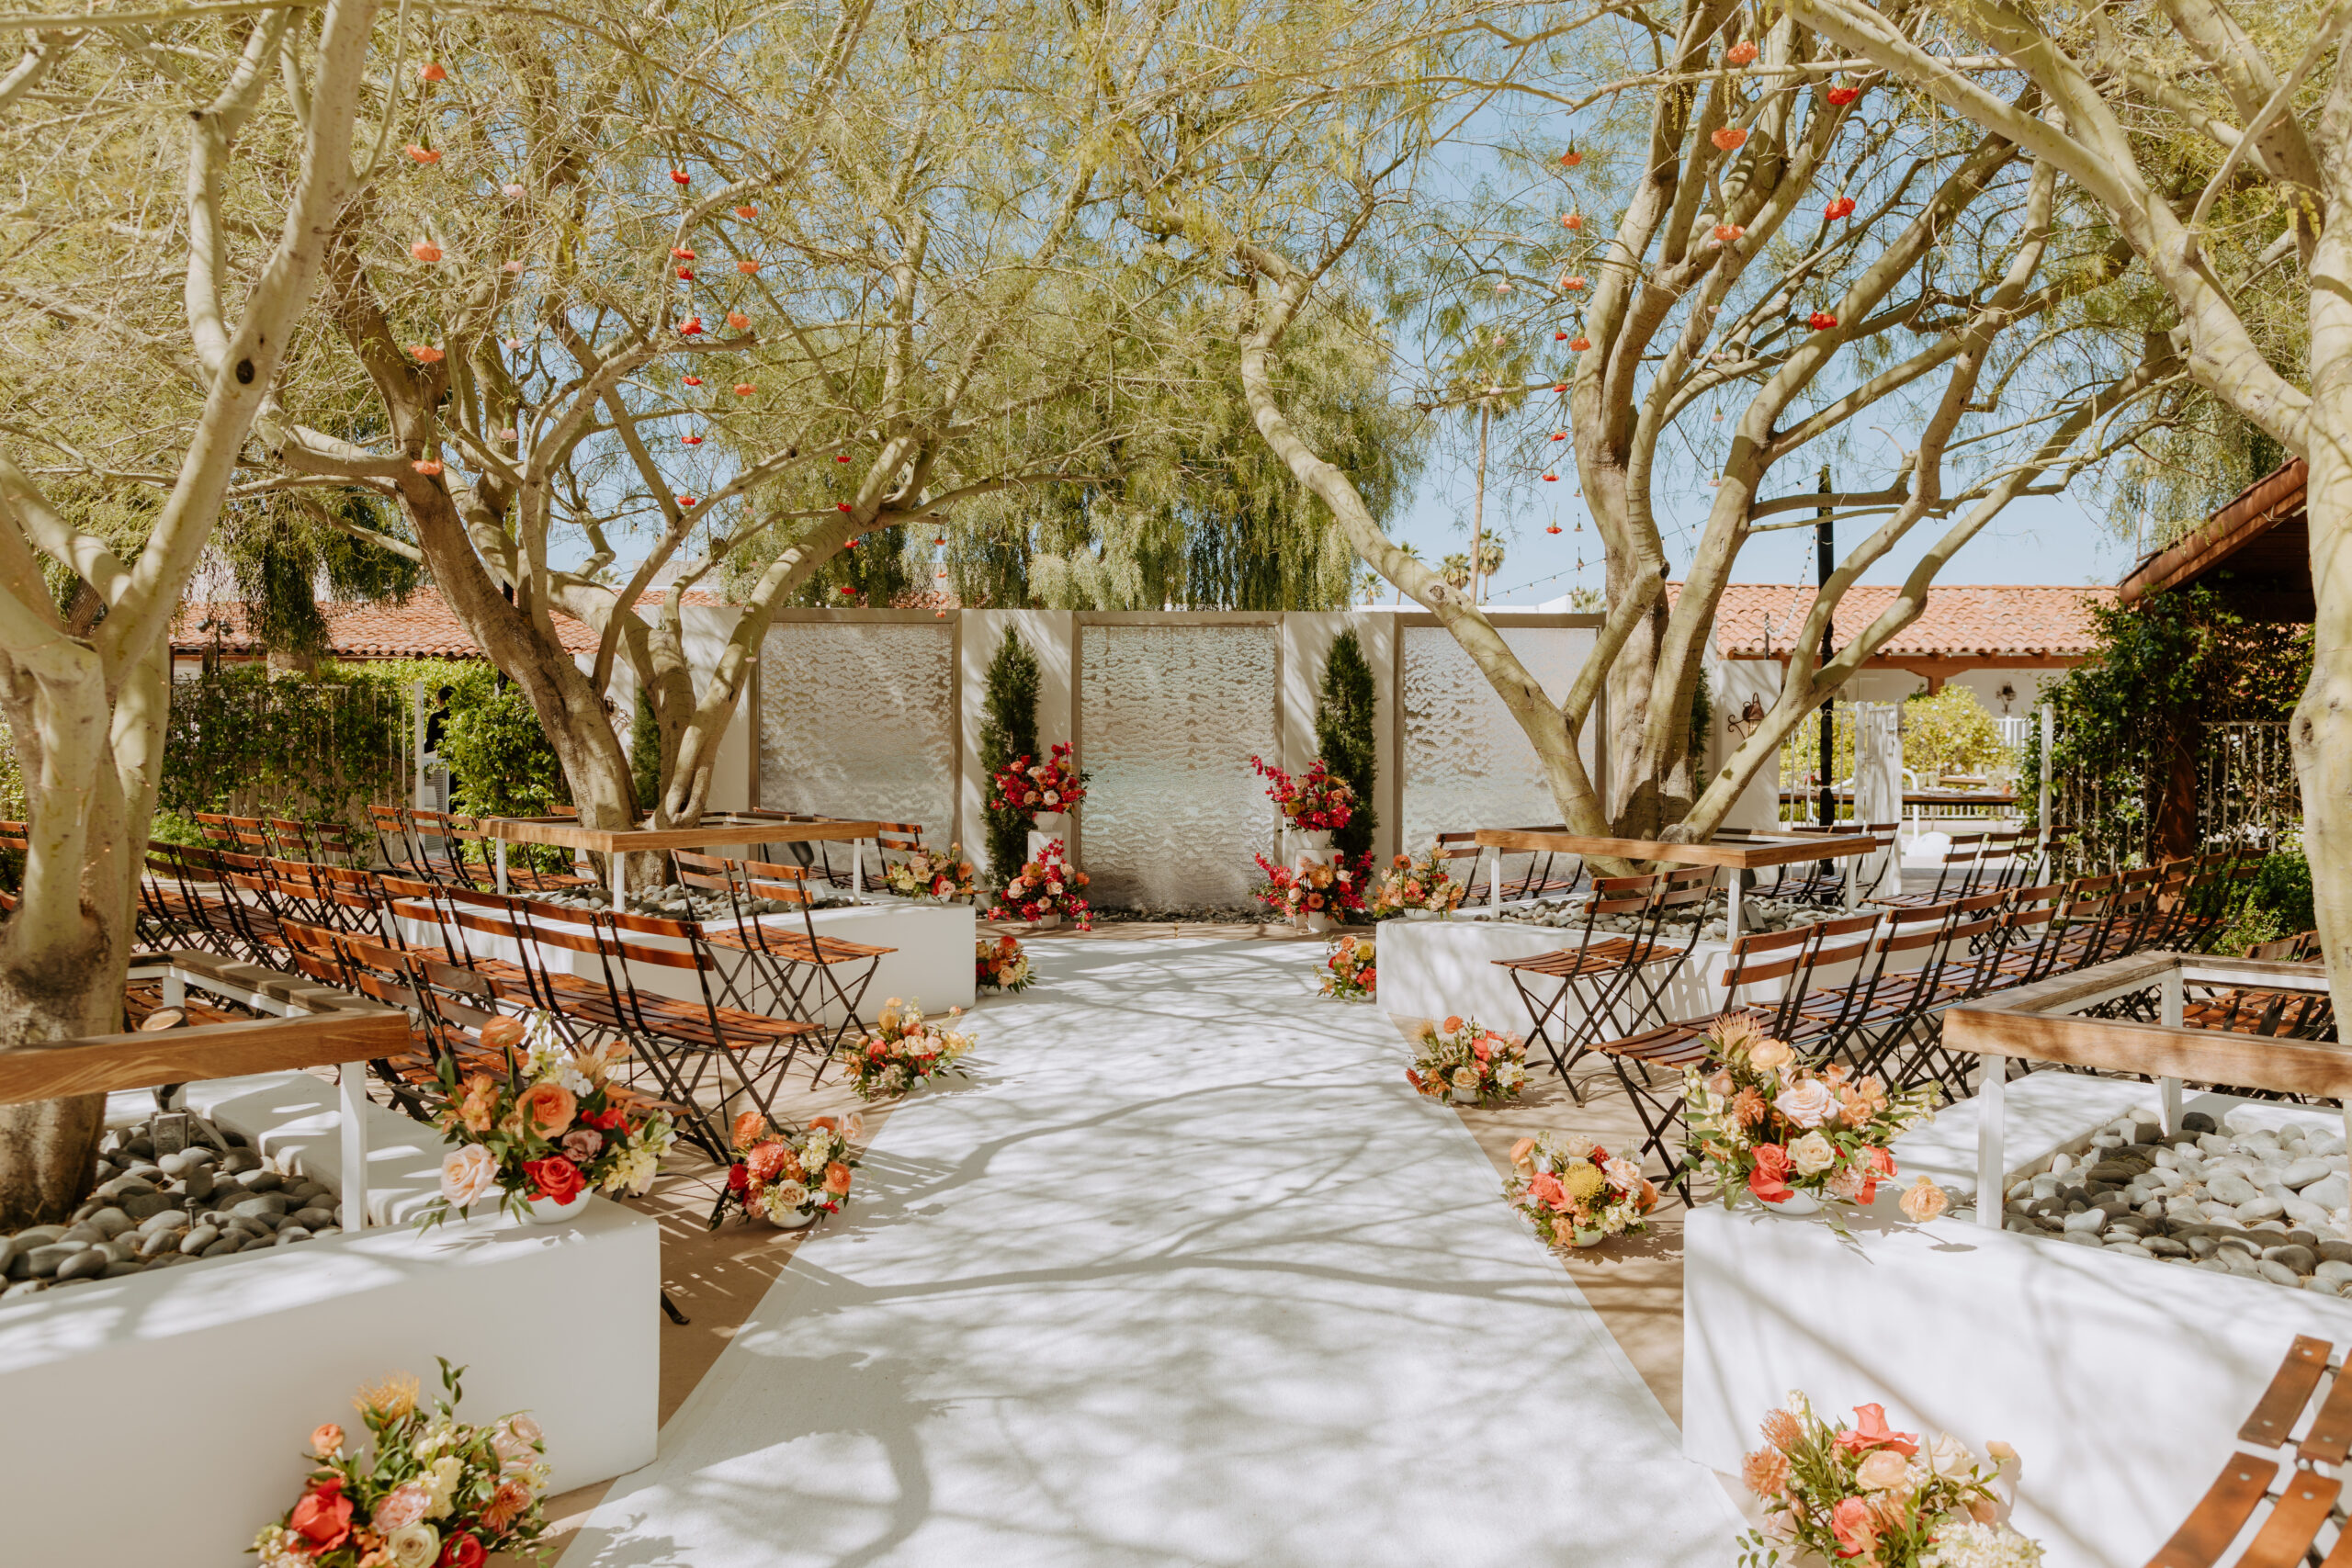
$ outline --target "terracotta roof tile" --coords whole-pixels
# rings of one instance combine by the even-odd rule
[[[1896,636],[1878,658],[2080,658],[2091,652],[2095,637],[2088,604],[2111,604],[2117,596],[2111,589],[2035,585],[1940,585],[1930,588],[1923,615]],[[1760,657],[1766,655],[1768,621],[1771,651],[1784,653],[1815,597],[1812,587],[1793,584],[1731,584],[1722,595],[1715,620],[1718,651],[1724,657]],[[1866,625],[1894,602],[1894,586],[1856,585],[1840,599],[1837,619],[1848,631]],[[1669,583],[1669,593],[1679,593],[1681,583]]]
[[[321,604],[334,657],[351,660],[440,657],[477,659],[479,649],[441,594],[426,587],[413,593],[404,604],[333,602]],[[233,602],[194,602],[183,604],[171,634],[174,653],[197,655],[212,645],[213,630],[204,623],[214,618],[223,623],[219,647],[230,653],[249,654],[260,651],[249,632],[243,604]],[[590,626],[559,612],[552,618],[564,649],[576,656],[594,653],[597,638]],[[685,595],[688,604],[718,604],[725,602],[718,593],[696,591]],[[660,602],[658,590],[640,602]]]

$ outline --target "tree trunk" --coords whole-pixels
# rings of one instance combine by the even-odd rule
[[[105,1094],[0,1107],[0,1146],[9,1153],[0,1163],[0,1233],[65,1219],[85,1200],[92,1185],[106,1103]],[[62,1040],[119,1030],[124,953],[105,952],[120,944],[100,942],[78,962],[29,974],[20,970],[0,971],[0,1037],[14,1043]]]
[[[2317,928],[2339,1017],[2352,1008],[2352,204],[2339,196],[2313,254],[2311,306],[2312,379],[2309,414],[2307,509],[2314,604],[2312,671],[2293,718],[2293,749],[2303,809],[2305,851],[2312,870]],[[2352,179],[2339,165],[2346,154],[2331,150],[2331,169],[2341,191]]]

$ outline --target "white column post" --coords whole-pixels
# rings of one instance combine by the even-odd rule
[[[1741,933],[1743,874],[1739,867],[1728,867],[1727,907],[1725,940],[1727,943],[1736,943]]]
[[[853,840],[852,896],[854,900],[862,902],[863,889],[863,849],[866,840]]]
[[[428,809],[424,796],[425,784],[425,743],[427,729],[424,682],[418,682],[413,684],[413,784],[411,806],[416,809]]]
[[[2004,1111],[2007,1057],[1986,1054],[1983,1057],[1977,1099],[1979,1129],[1977,1216],[1979,1224],[1998,1230],[2003,1227],[2006,1205],[2004,1143]]]
[[[495,886],[498,892],[503,895],[509,891],[508,868],[508,842],[501,836],[495,840]]]
[[[338,1065],[338,1104],[341,1138],[342,1187],[345,1213],[342,1228],[347,1233],[364,1230],[368,1224],[367,1139],[363,1108],[367,1102],[367,1063],[350,1062]]]
[[[609,853],[609,882],[612,897],[612,909],[622,912],[626,908],[626,853],[616,848]]]
[[[2048,876],[2047,858],[2051,842],[2051,805],[2052,773],[2052,752],[2054,742],[2054,706],[2045,702],[2040,708],[2040,763],[2038,787],[2038,819],[2045,862],[2042,875]]]
[[[1495,850],[1487,862],[1489,897],[1489,909],[1499,910],[1503,903],[1501,865],[1501,851]]]

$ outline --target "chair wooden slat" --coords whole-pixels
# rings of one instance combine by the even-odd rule
[[[2297,1336],[2280,1367],[2238,1434],[2240,1440],[2259,1448],[2275,1448],[2287,1442],[2304,1406],[2308,1404],[2327,1364],[2331,1347],[2329,1342],[2308,1336]]]
[[[2327,1521],[2343,1483],[2304,1469],[2290,1472],[2268,1517],[2233,1568],[2295,1568],[2303,1563],[2321,1526]]]
[[[2307,1461],[2333,1466],[2341,1465],[2352,1450],[2352,1380],[2339,1376],[2333,1380],[2327,1395],[2298,1449],[2299,1456]]]
[[[2275,1461],[2243,1453],[2233,1454],[2227,1465],[2178,1529],[2149,1561],[2146,1568],[2211,1568],[2250,1518],[2280,1468]]]

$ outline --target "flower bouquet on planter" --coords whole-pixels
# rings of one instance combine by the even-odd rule
[[[1351,784],[1329,773],[1324,761],[1317,759],[1305,775],[1295,779],[1281,768],[1268,765],[1254,754],[1250,761],[1259,775],[1271,781],[1265,793],[1277,806],[1291,827],[1307,835],[1326,835],[1347,825],[1353,814],[1355,799]],[[1319,848],[1328,844],[1328,838],[1321,842],[1310,842],[1309,847]]]
[[[2006,1523],[2014,1498],[2018,1466],[2016,1451],[1999,1441],[1987,1445],[1988,1464],[1948,1434],[1923,1448],[1917,1435],[1893,1431],[1876,1403],[1856,1406],[1854,1426],[1834,1428],[1817,1416],[1802,1393],[1792,1393],[1786,1409],[1772,1410],[1760,1424],[1767,1446],[1743,1458],[1742,1480],[1769,1509],[1765,1525],[1740,1537],[1743,1566],[1776,1562],[1784,1549],[1826,1562],[1862,1562],[1886,1568],[2031,1568],[2042,1561],[2041,1548]]]
[[[959,1070],[956,1065],[970,1047],[970,1038],[927,1021],[918,1004],[890,998],[886,1004],[873,1032],[839,1048],[833,1057],[853,1074],[852,1088],[861,1100],[896,1099],[944,1071]],[[950,1009],[949,1018],[959,1015],[961,1009]]]
[[[534,1013],[526,1020],[502,1016],[482,1027],[482,1044],[505,1057],[503,1072],[473,1071],[460,1083],[456,1060],[445,1055],[439,1065],[441,1100],[435,1121],[447,1138],[458,1145],[442,1162],[439,1199],[424,1212],[421,1224],[427,1229],[491,1194],[517,1217],[552,1217],[572,1212],[587,1191],[638,1194],[648,1190],[675,1134],[666,1114],[639,1108],[626,1091],[607,1081],[611,1066],[628,1053],[625,1041],[574,1047],[547,1013]]]
[[[1433,851],[1418,858],[1405,854],[1395,855],[1390,870],[1383,876],[1371,899],[1370,911],[1375,919],[1401,916],[1419,918],[1445,918],[1461,905],[1464,887],[1452,878]]]
[[[1515,1099],[1525,1087],[1524,1043],[1517,1037],[1499,1034],[1458,1017],[1449,1017],[1437,1026],[1424,1028],[1415,1063],[1405,1075],[1418,1091],[1457,1106]]]
[[[890,892],[900,897],[924,901],[949,902],[971,898],[976,895],[975,866],[962,854],[959,844],[951,844],[945,852],[916,850],[901,862],[885,862],[885,881]]]
[[[464,1424],[457,1416],[463,1371],[440,1362],[445,1393],[429,1415],[417,1404],[418,1381],[402,1373],[361,1391],[355,1403],[373,1440],[372,1456],[348,1450],[344,1428],[330,1422],[311,1433],[311,1469],[302,1496],[280,1521],[262,1530],[252,1547],[266,1568],[481,1568],[490,1554],[526,1549],[546,1532],[540,1492],[548,1476],[540,1428],[526,1415],[511,1415],[487,1427]]]
[[[1612,1236],[1638,1233],[1660,1197],[1657,1186],[1645,1179],[1634,1162],[1617,1156],[1587,1137],[1546,1133],[1533,1138],[1521,1138],[1511,1150],[1513,1175],[1505,1184],[1506,1196],[1532,1224],[1547,1245],[1556,1247],[1590,1247]]]
[[[1707,1032],[1711,1065],[1686,1070],[1687,1168],[1712,1173],[1727,1208],[1743,1193],[1784,1213],[1809,1213],[1825,1200],[1867,1206],[1874,1201],[1879,1184],[1897,1175],[1890,1143],[1905,1129],[1932,1117],[1932,1088],[1891,1094],[1875,1078],[1855,1078],[1844,1066],[1821,1066],[1800,1057],[1790,1044],[1769,1036],[1754,1015],[1741,1013],[1719,1018]]]
[[[1318,994],[1344,1000],[1373,1000],[1376,990],[1375,945],[1371,938],[1348,935],[1341,938],[1327,956]]]
[[[1283,867],[1260,853],[1253,858],[1266,879],[1252,889],[1254,900],[1282,918],[1303,926],[1318,918],[1329,919],[1363,908],[1361,871],[1341,863],[1304,862],[1295,869]]]
[[[1037,762],[1025,753],[991,777],[988,807],[989,810],[1016,812],[1033,819],[1039,813],[1074,812],[1083,801],[1090,774],[1076,768],[1073,747],[1064,743],[1052,746],[1049,760]]]
[[[853,1144],[864,1136],[864,1120],[854,1112],[841,1122],[830,1117],[815,1118],[797,1137],[777,1131],[760,1111],[749,1111],[735,1119],[731,1140],[739,1156],[729,1168],[726,1187],[709,1226],[715,1230],[732,1211],[761,1219],[783,1230],[807,1226],[820,1215],[838,1213],[846,1200],[857,1164]]]
[[[1077,930],[1091,930],[1090,906],[1082,891],[1091,883],[1088,875],[1067,863],[1063,840],[1054,840],[1008,880],[998,893],[998,914],[1030,921],[1055,924],[1067,916]]]
[[[994,937],[980,937],[976,940],[976,987],[982,991],[994,989],[1014,994],[1023,990],[1031,982],[1030,960],[1014,936],[1006,934]]]

